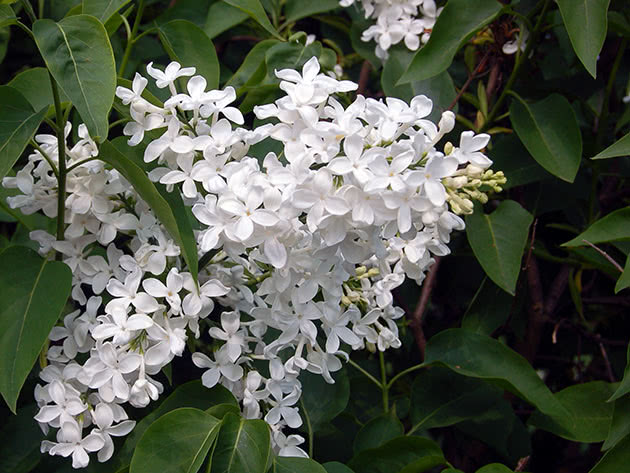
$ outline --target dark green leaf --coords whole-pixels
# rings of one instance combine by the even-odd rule
[[[248,420],[233,414],[229,413],[224,417],[212,458],[211,473],[265,473],[271,453],[270,444],[270,433],[268,424],[262,420]]]
[[[207,413],[221,420],[226,414],[231,413],[238,415],[241,413],[239,406],[232,403],[222,403],[213,406],[206,410]]]
[[[327,473],[355,473],[350,468],[343,464],[338,462],[328,462],[323,464],[324,467]]]
[[[37,130],[47,111],[47,106],[35,112],[31,105],[23,95],[14,88],[7,86],[0,86],[0,180],[4,177],[17,161]]]
[[[630,156],[630,133],[629,133],[623,137],[590,159],[605,159],[626,156]]]
[[[0,473],[26,473],[33,471],[42,458],[40,451],[40,445],[43,435],[38,425],[33,418],[40,409],[34,404],[27,407],[18,409],[16,416],[9,416],[0,429],[0,438],[4,439],[0,446]]]
[[[428,439],[410,436],[408,437],[399,437],[378,448],[363,451],[354,457],[348,464],[354,471],[364,473],[420,473],[445,463],[442,451],[436,443]]]
[[[210,6],[204,28],[205,32],[211,40],[212,39],[222,33],[239,24],[248,18],[248,14],[239,9],[221,1],[217,1]]]
[[[17,19],[13,10],[10,6],[6,5],[0,5],[0,27],[7,26],[16,23]]]
[[[604,456],[588,473],[619,473],[627,470],[628,466],[630,463],[630,436],[626,436],[623,440],[619,442],[616,446],[607,452]]]
[[[501,464],[497,463],[492,463],[494,464],[489,464],[479,469],[478,469],[476,473],[513,473],[512,470]]]
[[[615,289],[615,294],[622,290],[630,286],[630,255],[628,255],[622,274],[619,278],[616,284]]]
[[[195,473],[199,470],[219,431],[222,421],[201,410],[190,408],[181,408],[168,413],[161,417],[150,426],[140,440],[133,455],[130,467],[130,473]]]
[[[371,420],[362,427],[355,438],[353,450],[355,454],[365,450],[379,447],[390,440],[403,435],[404,431],[403,425],[393,411],[388,412],[390,413],[385,413]]]
[[[610,213],[592,224],[588,229],[573,239],[561,245],[567,247],[587,246],[586,240],[593,244],[630,239],[630,206],[628,206]]]
[[[275,457],[272,465],[271,473],[327,473],[326,469],[323,466],[312,460],[307,458],[281,457]]]
[[[610,401],[616,400],[629,393],[630,393],[630,345],[629,343],[627,350],[626,365],[623,378],[620,384],[614,393],[610,398]]]
[[[52,328],[61,314],[71,290],[72,275],[69,267],[61,262],[45,260],[32,250],[22,246],[11,246],[0,253],[0,290],[0,362],[0,392],[10,408],[15,414],[18,395]]]
[[[82,13],[94,16],[100,20],[104,24],[117,12],[124,6],[130,2],[130,0],[83,0]]]
[[[345,367],[333,374],[335,381],[334,385],[327,383],[322,376],[304,371],[301,373],[299,378],[302,384],[302,391],[301,404],[309,417],[313,430],[317,431],[322,425],[332,420],[340,413],[344,410],[348,402],[350,393],[349,384]]]
[[[263,80],[266,74],[266,66],[265,61],[266,53],[270,48],[279,42],[274,39],[270,39],[259,42],[255,45],[248,54],[239,68],[227,82],[225,86],[232,86],[237,89],[245,85],[254,85]]]
[[[492,149],[488,150],[488,156],[493,162],[493,168],[503,171],[507,179],[507,183],[501,187],[508,189],[548,179],[553,179],[555,178],[537,163],[515,134],[508,135],[502,135],[495,140],[493,136],[493,144]]]
[[[155,184],[149,180],[144,170],[125,156],[113,145],[106,140],[100,147],[99,158],[117,169],[133,186],[140,196],[150,207],[180,248],[189,270],[195,280],[197,276],[197,263],[196,242],[190,225],[185,225],[187,216],[182,214],[182,210],[177,198],[174,194],[168,197],[168,201],[158,190]]]
[[[596,78],[596,63],[606,37],[607,29],[607,13],[610,0],[557,0],[562,17],[574,50],[582,63],[592,76]]]
[[[544,416],[537,411],[530,417],[529,423],[534,426],[553,433],[561,437],[577,442],[601,442],[606,439],[613,414],[613,405],[606,402],[614,390],[610,384],[598,381],[570,386],[555,394],[556,399],[570,412],[572,416],[552,417]]]
[[[77,15],[65,18],[56,23],[48,19],[38,20],[33,25],[33,33],[39,50],[54,78],[67,97],[72,101],[93,138],[103,140],[107,138],[108,130],[108,115],[113,103],[116,85],[116,73],[114,57],[107,33],[103,25],[94,17],[87,15]]]
[[[269,20],[265,11],[259,0],[223,0],[227,3],[241,10],[257,22],[269,33],[279,39],[283,40]]]
[[[501,12],[502,5],[495,0],[478,0],[474,2],[467,0],[449,0],[438,18],[428,42],[416,54],[408,68],[400,80],[399,84],[426,79],[437,75],[449,67],[458,49],[478,31],[493,20]]]
[[[486,276],[466,312],[462,321],[462,328],[482,334],[490,336],[494,331],[505,323],[509,316],[513,304],[514,298],[493,283]]]
[[[416,377],[412,385],[411,400],[411,419],[413,424],[412,431],[431,428],[449,426],[479,416],[500,400],[503,392],[499,389],[481,380],[458,375],[448,370],[437,367],[430,370],[425,370]]]
[[[322,51],[321,43],[317,42],[312,43],[306,46],[299,42],[282,42],[273,46],[266,51],[265,61],[267,65],[267,70],[269,78],[276,83],[278,82],[273,71],[288,68],[300,70],[304,64],[314,56],[319,57]]]
[[[473,333],[463,329],[448,329],[437,334],[430,339],[426,347],[425,364],[441,364],[462,375],[478,378],[491,380],[506,389],[512,392],[538,408],[542,412],[548,415],[561,415],[570,416],[570,414],[554,396],[545,385],[528,362],[520,355],[498,341],[489,337]]]
[[[197,73],[207,80],[209,90],[217,89],[219,85],[219,63],[213,43],[203,30],[191,22],[184,20],[173,20],[158,27],[159,37],[164,47],[171,59],[177,61],[184,67],[195,67]]]
[[[579,168],[582,154],[582,139],[575,113],[567,99],[558,94],[552,94],[543,100],[533,104],[529,104],[519,98],[513,101],[510,107],[510,118],[515,131],[535,160],[545,169],[556,176],[568,182],[573,182]]]
[[[529,229],[534,217],[517,203],[511,200],[507,200],[502,202],[492,214],[488,215],[483,213],[481,206],[476,205],[474,213],[466,217],[466,231],[467,237],[474,254],[486,273],[494,283],[513,296],[520,270],[521,258],[526,245]]]
[[[317,14],[327,12],[340,7],[338,0],[322,0],[305,2],[302,0],[287,0],[285,7],[286,23],[291,23],[303,18]]]
[[[630,435],[630,416],[628,416],[628,412],[630,412],[630,396],[626,395],[618,399],[614,402],[614,407],[612,419],[607,437],[602,447],[602,450],[607,450],[612,448],[624,438]]]
[[[40,110],[45,107],[48,109],[50,114],[54,114],[53,97],[49,74],[46,68],[39,67],[24,70],[15,76],[7,85],[8,85],[22,93],[35,110]],[[69,100],[61,90],[59,99],[63,102],[68,102]]]

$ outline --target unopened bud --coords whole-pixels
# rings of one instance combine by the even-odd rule
[[[444,154],[446,155],[450,155],[452,152],[454,148],[453,144],[451,142],[447,142],[444,146]]]
[[[367,269],[365,266],[359,266],[361,267],[357,267],[355,271],[357,276],[361,276],[366,273]]]
[[[341,298],[341,301],[342,305],[347,306],[351,305],[352,303],[352,302],[347,296],[343,295]]]
[[[368,274],[368,277],[372,277],[376,276],[380,274],[380,270],[377,268],[370,268],[367,274]]]
[[[442,135],[451,131],[452,131],[455,125],[455,114],[451,111],[444,111],[438,124],[439,131]]]

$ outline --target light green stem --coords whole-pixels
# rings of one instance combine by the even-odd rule
[[[57,84],[51,73],[49,73],[56,115],[58,151],[58,172],[57,223],[57,231],[56,238],[58,242],[64,240],[65,224],[66,178],[67,173],[66,166],[66,157],[65,153],[66,149],[64,132],[65,126],[65,119],[62,108]],[[61,260],[62,254],[57,252],[56,259]]]
[[[118,74],[119,77],[124,77],[124,73],[130,57],[134,42],[135,37],[139,28],[142,18],[145,6],[145,0],[140,0],[137,13],[134,22],[132,29],[131,34],[127,39],[126,48],[120,66]]]
[[[385,365],[384,355],[382,351],[379,351],[379,359],[381,374],[381,383],[382,395],[383,409],[386,414],[389,410],[389,386],[387,382],[386,368]]]

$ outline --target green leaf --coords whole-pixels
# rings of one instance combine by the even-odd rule
[[[0,446],[0,473],[27,473],[33,471],[42,458],[40,451],[40,445],[43,435],[37,423],[32,420],[39,410],[38,405],[32,404],[26,407],[18,409],[16,416],[9,416],[4,422],[0,430],[0,438],[4,439]]]
[[[333,461],[335,462],[329,462],[322,464],[325,469],[327,473],[355,473],[350,468],[343,464],[339,462]]]
[[[273,463],[270,473],[327,473],[326,469],[318,463],[308,458],[286,457],[275,457]]]
[[[514,298],[493,283],[486,277],[484,279],[477,292],[470,303],[462,321],[462,328],[482,334],[490,336],[494,331],[505,323],[509,316],[513,304]]]
[[[587,442],[591,443],[604,441],[607,437],[613,413],[613,405],[606,402],[614,390],[610,384],[600,381],[595,381],[567,387],[555,394],[556,399],[570,412],[572,416],[552,417],[545,416],[537,411],[530,417],[529,423],[538,428],[548,431],[566,439],[578,442]]]
[[[184,213],[180,198],[173,193],[166,195],[159,192],[155,184],[148,179],[145,171],[120,152],[112,143],[106,141],[100,145],[99,159],[109,164],[120,172],[129,181],[140,196],[151,208],[157,217],[167,230],[181,250],[190,272],[195,280],[197,279],[197,268],[198,262],[196,248],[196,241],[190,223],[186,224],[188,218]]]
[[[0,5],[0,27],[9,26],[7,25],[15,24],[17,21],[14,10],[10,6],[6,5]]]
[[[340,7],[338,0],[322,0],[306,2],[302,0],[289,0],[286,2],[285,9],[286,23],[291,23],[316,14],[327,12]]]
[[[84,14],[91,15],[99,19],[104,24],[117,12],[124,6],[130,2],[130,0],[83,0],[82,7],[82,13]]]
[[[270,442],[270,433],[268,424],[262,420],[248,420],[231,413],[229,413],[224,417],[212,458],[211,473],[265,473],[271,453]]]
[[[517,203],[511,200],[507,200],[502,202],[492,214],[488,215],[483,213],[481,206],[476,205],[474,213],[466,217],[466,232],[469,243],[477,259],[490,279],[505,291],[513,295],[520,270],[521,258],[526,245],[529,229],[534,217]]]
[[[454,328],[442,331],[430,339],[426,348],[425,364],[434,364],[443,365],[462,375],[489,380],[512,392],[536,407],[543,413],[551,416],[558,415],[571,415],[566,409],[552,394],[528,362],[520,355],[498,341],[489,337],[473,333],[467,330]]]
[[[611,422],[608,434],[601,450],[608,450],[616,445],[624,438],[630,435],[630,418],[627,413],[630,412],[630,396],[625,395],[614,402],[614,408]]]
[[[232,403],[222,403],[213,406],[206,410],[207,413],[221,420],[226,414],[231,413],[238,415],[241,413],[239,406]]]
[[[437,20],[429,40],[416,54],[408,68],[398,83],[401,84],[426,79],[437,75],[449,67],[458,49],[472,37],[475,33],[494,20],[501,10],[503,6],[495,0],[478,0],[474,2],[467,0],[449,0]]]
[[[302,392],[301,403],[306,415],[308,415],[313,430],[316,431],[322,426],[333,419],[344,410],[348,402],[350,394],[349,383],[345,367],[331,375],[335,380],[334,384],[327,383],[321,375],[310,373],[303,370],[299,377],[302,384]]]
[[[622,274],[619,278],[616,284],[615,289],[615,294],[626,288],[630,286],[630,255],[628,255]]]
[[[23,95],[14,88],[7,86],[0,86],[0,179],[7,175],[26,147],[36,132],[48,109],[47,105],[35,113],[31,105]]]
[[[11,246],[0,253],[0,290],[0,362],[0,392],[10,408],[15,414],[18,395],[52,328],[57,321],[65,305],[71,290],[72,274],[69,267],[63,263],[43,259],[33,250],[19,246]]]
[[[606,159],[625,156],[630,156],[630,133],[629,133],[623,137],[590,159]]]
[[[481,415],[501,399],[503,391],[481,380],[458,375],[449,370],[437,367],[430,370],[426,370],[419,374],[414,380],[411,393],[411,419],[413,424],[412,431],[431,428],[449,426]]]
[[[441,450],[437,444],[431,440],[424,438],[410,436],[395,438],[379,448],[364,450],[350,460],[348,464],[354,471],[364,473],[419,473],[446,463]]]
[[[322,52],[321,43],[316,41],[306,46],[299,42],[282,42],[273,46],[266,52],[265,59],[269,78],[275,83],[279,83],[279,80],[274,76],[274,71],[289,68],[299,70],[310,59],[314,56],[319,57]]]
[[[237,8],[244,12],[258,23],[268,32],[272,35],[281,40],[283,39],[274,27],[269,20],[265,11],[259,0],[223,0],[228,4]]]
[[[204,27],[204,31],[208,36],[211,39],[239,24],[246,20],[249,16],[248,14],[239,9],[221,1],[218,1],[210,6]]]
[[[145,88],[141,94],[142,97],[152,104],[158,107],[163,108],[164,105],[162,101]],[[133,85],[133,81],[120,77],[119,77],[117,81],[118,86],[124,87],[128,89],[132,90]],[[117,138],[111,140],[112,143],[116,143]],[[127,140],[125,137],[125,141]]]
[[[218,434],[221,424],[220,420],[201,410],[190,408],[181,408],[168,413],[161,417],[149,427],[140,440],[133,455],[130,467],[130,473],[195,473],[199,470]]]
[[[49,115],[54,113],[53,97],[49,74],[46,68],[39,67],[24,70],[15,76],[7,85],[19,91],[25,97],[35,110],[40,110],[45,107],[47,108]],[[60,90],[60,99],[62,103],[69,101],[68,97]]]
[[[567,99],[558,94],[553,94],[535,104],[529,104],[520,98],[513,101],[510,107],[510,119],[516,133],[532,156],[540,165],[552,174],[568,182],[573,182],[580,166],[582,151],[582,138],[575,113]]]
[[[594,244],[630,239],[630,206],[628,206],[610,213],[592,224],[588,229],[573,239],[560,245],[566,247],[586,246],[584,239]]]
[[[417,95],[425,95],[433,101],[433,110],[427,119],[438,122],[442,114],[450,105],[457,96],[452,79],[446,70],[437,75],[423,80],[415,80],[407,84],[395,85],[398,80],[407,68],[414,54],[403,48],[392,48],[389,52],[389,57],[383,67],[381,78],[381,84],[386,96],[399,98],[408,102]]]
[[[196,67],[196,73],[204,77],[207,81],[209,90],[217,89],[219,85],[219,63],[213,43],[203,30],[193,23],[186,20],[174,20],[157,27],[160,39],[166,51],[171,59],[177,61],[184,67]]]
[[[493,162],[493,168],[503,171],[507,179],[507,183],[503,185],[503,189],[508,189],[549,179],[556,179],[536,162],[517,136],[514,134],[506,134],[492,139],[493,144],[492,149],[488,151],[487,155]]]
[[[628,464],[630,464],[630,436],[627,436],[613,448],[607,452],[604,456],[588,473],[619,473],[627,470]]]
[[[391,411],[372,419],[361,428],[355,438],[353,449],[355,454],[367,449],[375,448],[379,447],[390,440],[403,435],[404,431],[403,425],[393,411]]]
[[[237,89],[246,85],[254,85],[263,80],[266,74],[266,67],[265,60],[267,51],[279,42],[274,39],[269,39],[257,43],[250,51],[239,68],[227,82],[225,86],[232,86]]]
[[[629,343],[627,350],[626,365],[623,378],[620,384],[614,393],[610,398],[609,401],[613,401],[618,399],[627,394],[630,393],[630,345]]]
[[[607,13],[610,0],[557,0],[558,5],[573,48],[579,58],[591,76],[596,77],[596,63],[606,37],[607,29]]]
[[[477,470],[476,473],[513,473],[513,471],[504,465],[497,463],[492,463],[494,464],[489,464]]]
[[[116,73],[114,57],[107,33],[103,25],[94,17],[82,14],[65,18],[56,23],[48,19],[37,20],[33,25],[33,33],[40,52],[47,66],[60,88],[73,103],[94,139],[106,140],[108,132],[108,115],[113,103],[116,85]]]

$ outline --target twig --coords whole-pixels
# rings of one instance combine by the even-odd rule
[[[522,269],[525,270],[528,268],[534,246],[535,239],[538,219],[536,218],[533,223],[531,236],[530,243],[527,255],[525,262],[525,264]]]
[[[436,257],[433,266],[431,267],[423,284],[419,300],[412,315],[412,319],[409,325],[413,332],[416,343],[420,353],[420,360],[423,361],[425,352],[426,340],[422,326],[422,319],[427,306],[436,281],[437,272],[441,261],[441,257]]]
[[[544,304],[544,311],[546,315],[550,316],[554,313],[560,298],[564,292],[567,286],[570,270],[570,265],[563,265],[552,284]]]
[[[616,296],[618,297],[598,297],[584,298],[583,301],[586,304],[594,304],[611,305],[615,305],[627,307],[630,307],[630,298]]]
[[[619,272],[623,273],[623,267],[618,263],[607,253],[603,250],[602,250],[595,245],[589,241],[585,239],[581,240],[589,245],[608,260]]]
[[[616,381],[615,377],[613,373],[611,365],[605,348],[602,342],[600,341],[599,343],[599,347],[603,357],[605,364],[607,373],[609,380],[611,383],[615,383]]]
[[[371,65],[369,61],[364,60],[360,71],[359,80],[357,91],[357,95],[364,95],[367,88],[367,84],[369,79],[371,69]]]
[[[520,472],[524,471],[528,464],[530,460],[530,456],[527,456],[520,459],[519,460],[515,469],[515,472]]]
[[[541,338],[541,329],[544,322],[544,297],[539,269],[536,258],[532,257],[527,267],[527,279],[529,291],[528,291],[531,302],[529,306],[529,321],[525,343],[522,350],[523,356],[531,363],[535,357]]]
[[[479,63],[473,71],[468,77],[466,81],[454,99],[446,110],[448,111],[452,110],[469,86],[472,81],[477,77],[477,75],[481,69],[486,63],[489,56],[489,50],[482,58]]]

